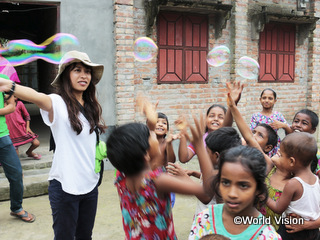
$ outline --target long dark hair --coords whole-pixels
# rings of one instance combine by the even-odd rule
[[[213,188],[215,193],[219,200],[221,197],[219,187],[221,179],[221,173],[222,167],[226,162],[235,163],[239,162],[246,169],[250,172],[256,181],[257,185],[257,189],[259,193],[254,200],[254,206],[257,206],[258,203],[263,204],[266,202],[268,194],[267,187],[265,183],[266,173],[266,163],[263,154],[258,150],[254,148],[240,145],[229,149],[222,152],[219,159],[219,170],[212,183]]]
[[[79,134],[81,133],[82,129],[82,125],[80,119],[79,120],[80,105],[79,103],[73,94],[71,82],[70,77],[70,72],[75,68],[77,63],[73,63],[66,67],[61,76],[60,86],[57,92],[63,99],[66,104],[68,112],[69,120],[73,130]],[[96,95],[96,88],[92,81],[91,81],[87,89],[83,93],[84,106],[84,110],[86,114],[86,117],[90,125],[90,133],[92,133],[96,127],[99,133],[104,133],[106,128],[103,120],[101,116],[102,112],[101,106],[97,100]],[[86,68],[90,68],[89,67],[83,64]]]

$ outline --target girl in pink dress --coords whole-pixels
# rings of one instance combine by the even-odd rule
[[[260,102],[262,106],[262,111],[260,112],[254,113],[251,118],[250,127],[251,130],[255,129],[258,124],[261,123],[265,123],[269,125],[270,125],[277,133],[278,129],[283,128],[286,134],[292,132],[289,125],[284,117],[280,112],[276,111],[273,110],[274,104],[275,104],[277,100],[277,96],[275,91],[271,88],[267,88],[262,91],[262,92],[260,96]],[[281,140],[278,136],[278,143],[276,147],[271,151],[269,152],[269,156],[271,157],[276,154],[278,150],[280,145]]]
[[[28,143],[32,144],[26,152],[27,156],[32,158],[36,160],[41,160],[41,155],[33,152],[38,146],[39,148],[40,143],[38,139],[38,135],[32,132],[30,128],[30,116],[27,110],[22,102],[15,97],[16,105],[16,109],[13,113],[6,115],[6,122],[8,126],[10,137],[12,141],[18,155],[19,153],[18,147]]]

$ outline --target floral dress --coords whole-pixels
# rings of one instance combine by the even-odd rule
[[[194,219],[189,236],[189,240],[197,240],[206,235],[213,234],[219,234],[227,237],[232,240],[282,240],[281,236],[275,231],[273,227],[269,225],[259,224],[252,224],[247,227],[242,233],[235,235],[230,233],[226,230],[222,220],[223,204],[215,204],[217,205],[212,205],[207,209],[199,213]],[[264,217],[260,214],[258,218]]]
[[[287,124],[287,122],[284,117],[280,112],[274,111],[271,116],[266,116],[259,112],[258,113],[254,113],[251,118],[250,127],[251,130],[255,129],[259,122],[260,123],[264,123],[269,124],[276,120]],[[273,150],[269,152],[269,156],[271,157],[276,154],[280,146],[281,139],[278,135],[278,141],[277,145],[273,148]],[[279,130],[277,129],[273,129],[277,132]]]
[[[158,196],[154,182],[154,179],[160,175],[162,171],[157,170],[146,173],[140,187],[139,191],[132,193],[126,188],[126,178],[124,174],[117,172],[117,177],[115,182],[118,192],[120,200],[120,204],[123,220],[123,226],[126,240],[176,240],[177,238],[175,234],[171,208],[170,194],[167,194],[163,199]]]
[[[270,180],[271,176],[275,173],[276,169],[276,167],[273,167],[272,169],[265,180],[268,190],[268,195],[273,201],[277,201],[280,197],[282,195],[282,191],[275,188],[270,185]],[[281,215],[282,214],[277,214],[270,209],[267,205],[264,205],[261,207],[257,209],[266,217],[269,217],[271,222],[271,225],[276,229],[274,230],[278,230],[279,226],[276,222],[275,218],[276,219],[280,219]]]

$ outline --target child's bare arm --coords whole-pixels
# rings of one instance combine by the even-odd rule
[[[169,162],[167,167],[166,168],[168,173],[175,176],[183,176],[187,175],[188,176],[192,176],[200,179],[201,175],[201,172],[193,170],[191,170],[183,169],[179,164],[175,163],[171,163]]]
[[[299,185],[298,181],[294,179],[290,179],[286,184],[284,187],[282,194],[278,200],[276,202],[274,201],[270,198],[268,198],[266,205],[273,211],[278,214],[282,214],[288,207],[294,196],[294,194],[296,194],[298,190]]]
[[[30,127],[30,120],[27,120],[26,123],[26,133],[30,133],[30,134],[34,135],[34,134]]]
[[[180,162],[185,163],[189,161],[194,156],[193,152],[189,149],[188,150],[187,144],[187,140],[184,134],[181,134],[179,146],[178,152],[179,160]]]
[[[186,136],[194,146],[197,153],[198,158],[201,172],[202,173],[203,183],[204,188],[207,194],[208,195],[212,198],[214,194],[211,185],[211,181],[216,172],[215,172],[209,156],[206,149],[205,148],[203,140],[203,136],[204,122],[203,116],[201,113],[199,121],[195,116],[194,119],[195,127],[191,126],[189,126],[192,134],[192,138],[191,140],[187,133]]]
[[[175,125],[180,131],[180,140],[178,152],[179,160],[180,162],[185,163],[189,161],[194,155],[194,154],[187,146],[186,129],[187,125],[187,121],[185,117],[186,116],[181,116],[175,121]]]
[[[288,124],[277,120],[274,120],[271,124],[270,122],[270,126],[274,129],[280,129],[280,128],[284,129],[286,134],[292,133],[293,131]]]
[[[176,160],[176,157],[174,151],[172,141],[178,139],[179,137],[176,133],[174,136],[170,131],[166,139],[166,146],[167,158],[167,162],[172,162],[173,164]]]
[[[227,100],[228,108],[230,109],[234,119],[242,136],[245,140],[248,145],[257,149],[264,154],[267,165],[267,172],[268,172],[272,169],[273,165],[272,161],[271,160],[263,151],[259,144],[254,137],[250,128],[246,123],[244,119],[238,109],[229,91],[227,95]],[[227,82],[227,86],[229,90],[230,88]]]
[[[305,230],[309,230],[316,229],[320,228],[320,216],[319,218],[313,221],[311,220],[309,221],[305,220],[304,219],[303,224],[291,224],[285,225],[288,233],[292,233],[299,232]],[[302,218],[301,217],[295,214],[290,214],[290,217],[298,218]]]
[[[158,192],[161,193],[167,193],[174,192],[179,194],[194,195],[198,198],[209,198],[206,194],[202,185],[191,180],[189,176],[183,177],[177,177],[171,176],[166,173],[159,175],[154,181]]]
[[[154,131],[156,126],[157,120],[156,105],[152,105],[147,98],[140,94],[140,95],[137,96],[137,100],[136,101],[137,105],[140,109],[143,114],[145,114],[145,115],[147,119],[147,125],[150,130],[150,131]]]
[[[231,97],[234,99],[236,106],[240,100],[242,91],[244,86],[242,83],[241,85],[239,80],[238,82],[233,82],[233,83],[230,87],[230,89]],[[232,126],[233,121],[233,117],[230,108],[228,108],[227,111],[226,116],[223,122],[223,127],[230,126]]]
[[[6,115],[15,111],[15,107],[16,107],[13,95],[12,97],[7,100],[5,105],[4,107],[0,109],[0,116],[2,116]],[[2,94],[1,91],[0,94]]]
[[[201,172],[194,170],[187,170],[186,173],[190,176],[194,176],[192,177],[199,178],[199,180],[201,176]]]

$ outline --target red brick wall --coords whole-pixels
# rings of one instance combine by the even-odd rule
[[[138,92],[142,92],[150,98],[154,103],[159,99],[158,111],[164,112],[168,116],[171,124],[182,113],[190,116],[200,110],[205,112],[212,103],[220,103],[226,106],[225,87],[226,81],[233,80],[240,81],[246,85],[239,107],[249,122],[252,113],[262,110],[259,101],[259,97],[262,90],[267,87],[271,87],[277,92],[278,100],[274,108],[282,113],[290,124],[294,114],[298,110],[307,107],[319,114],[320,86],[320,63],[319,59],[320,39],[320,27],[319,22],[310,39],[305,39],[303,45],[296,44],[296,55],[295,78],[294,83],[259,83],[255,80],[246,80],[234,73],[235,63],[241,56],[248,56],[258,60],[258,40],[251,40],[251,25],[247,14],[249,5],[257,2],[262,3],[283,5],[290,8],[296,9],[296,0],[267,0],[255,1],[251,0],[231,1],[221,1],[225,4],[233,4],[232,17],[228,21],[226,27],[222,32],[222,36],[216,40],[213,22],[215,18],[209,18],[209,48],[220,45],[227,45],[231,51],[231,60],[220,68],[209,67],[209,82],[205,84],[157,84],[157,59],[142,63],[134,60],[132,46],[135,39],[145,35],[145,13],[143,8],[135,8],[134,0],[114,0],[114,21],[115,27],[114,32],[116,47],[115,74],[117,114],[118,125],[131,121],[145,119],[135,110],[135,98]],[[320,1],[315,2],[315,12],[319,14],[320,10]],[[156,42],[156,26],[154,26],[151,38]]]

